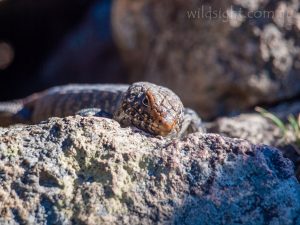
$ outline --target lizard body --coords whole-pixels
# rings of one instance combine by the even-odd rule
[[[5,126],[16,123],[21,123],[34,124],[53,116],[62,117],[73,115],[81,110],[95,108],[105,112],[120,123],[123,127],[132,125],[149,133],[156,135],[166,136],[177,135],[181,132],[182,126],[186,130],[187,126],[183,126],[185,118],[184,109],[182,102],[177,95],[167,88],[146,82],[138,82],[131,85],[103,84],[77,84],[54,87],[39,93],[34,94],[26,98],[12,102],[0,103],[0,125]]]

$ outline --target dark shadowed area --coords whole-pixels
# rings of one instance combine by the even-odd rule
[[[0,101],[24,97],[34,92],[39,91],[51,86],[69,83],[82,83],[125,82],[125,72],[121,72],[121,67],[117,51],[112,39],[110,20],[111,1],[107,0],[87,1],[76,0],[71,2],[67,1],[54,0],[38,1],[26,0],[22,1],[10,0],[0,1]]]

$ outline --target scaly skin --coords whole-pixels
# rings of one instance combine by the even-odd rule
[[[140,82],[129,85],[71,85],[55,87],[40,93],[34,94],[22,100],[16,101],[14,109],[6,107],[2,104],[2,111],[0,103],[0,125],[7,125],[8,120],[9,124],[19,122],[23,123],[34,124],[53,116],[62,117],[73,115],[83,109],[96,108],[113,116],[110,116],[119,122],[123,126],[128,126],[132,125],[147,132],[155,135],[168,136],[177,136],[182,133],[181,129],[185,120],[184,109],[183,105],[178,96],[169,89],[161,86],[146,82]],[[2,122],[5,121],[6,114],[6,124]]]
[[[180,132],[184,116],[183,112],[184,110],[183,104],[177,95],[167,88],[150,83],[145,82],[133,83],[124,94],[122,100],[121,105],[114,115],[114,118],[122,124],[127,126],[132,124],[133,125],[152,134],[164,136],[170,135],[175,135]]]

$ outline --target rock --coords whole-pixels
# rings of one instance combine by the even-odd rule
[[[216,116],[247,109],[261,103],[275,103],[299,95],[300,91],[300,43],[299,14],[300,1],[244,0],[221,1],[179,0],[164,0],[160,1],[150,0],[137,1],[129,0],[116,0],[113,9],[113,24],[115,39],[123,56],[124,61],[132,73],[131,80],[146,80],[167,86],[179,94],[186,106],[196,109],[203,118],[212,118]]]
[[[237,116],[229,117],[221,117],[212,122],[205,125],[207,130],[212,133],[217,133],[224,136],[235,138],[245,139],[255,144],[263,144],[275,146],[279,146],[283,143],[282,136],[283,136],[279,128],[270,120],[264,117],[258,113],[244,113]],[[284,122],[287,122],[288,115],[293,115],[297,116],[300,112],[300,100],[290,102],[282,103],[276,106],[271,107],[267,110]]]
[[[284,156],[290,159],[295,164],[295,168],[297,175],[297,177],[300,181],[300,149],[294,144],[296,139],[295,134],[288,129],[285,136],[279,127],[275,125],[273,121],[264,117],[258,113],[245,113],[240,115],[232,117],[225,117],[219,118],[211,123],[207,123],[206,126],[207,131],[213,133],[217,133],[221,135],[233,138],[238,138],[245,139],[255,144],[264,144],[274,146],[278,148],[282,151]],[[287,119],[289,115],[293,115],[298,116],[300,113],[300,101],[292,101],[292,102],[280,104],[267,110],[280,119],[285,123],[287,123]]]
[[[221,135],[233,138],[238,138],[245,139],[255,144],[259,144],[262,143],[268,145],[274,145],[278,144],[279,140],[282,136],[280,129],[276,126],[269,120],[257,113],[249,113],[247,114],[242,114],[238,116],[232,117],[225,117],[219,118],[215,121],[207,125],[208,132],[213,133],[217,133]]]
[[[38,125],[0,128],[0,224],[171,224],[299,224],[300,202],[300,187],[293,173],[292,163],[283,157],[277,149],[262,145],[254,145],[244,140],[227,138],[214,134],[193,133],[182,140],[171,140],[153,137],[133,128],[121,128],[117,122],[104,118],[74,116],[65,118],[52,118]]]

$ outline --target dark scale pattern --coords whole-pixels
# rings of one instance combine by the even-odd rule
[[[179,132],[183,118],[183,105],[178,96],[173,93],[170,89],[145,82],[139,82],[131,85],[127,91],[122,101],[122,106],[119,112],[116,113],[115,118],[120,121],[124,124],[128,125],[132,124],[142,129],[154,134],[158,134],[162,136],[165,136],[171,133],[177,134]]]
[[[168,89],[148,82],[139,82],[131,85],[74,85],[60,86],[52,88],[40,93],[34,94],[21,101],[20,109],[18,113],[14,112],[6,107],[0,113],[0,120],[6,109],[11,113],[7,115],[15,115],[16,121],[20,121],[26,123],[37,123],[50,117],[63,117],[73,115],[84,109],[97,109],[101,110],[101,114],[109,114],[123,126],[130,126],[132,125],[152,134],[164,136],[174,136],[178,134],[181,128],[184,116],[183,113],[184,108],[178,96]],[[22,112],[29,112],[25,116]]]
[[[99,108],[107,112],[112,114],[116,109],[116,105],[118,105],[122,94],[127,90],[128,86],[126,85],[69,85],[65,86],[55,87],[44,92],[42,92],[40,96],[32,101],[30,101],[30,97],[28,98],[29,100],[25,107],[33,107],[31,119],[32,123],[36,123],[46,119],[53,116],[62,117],[73,115],[77,112],[85,108]]]

